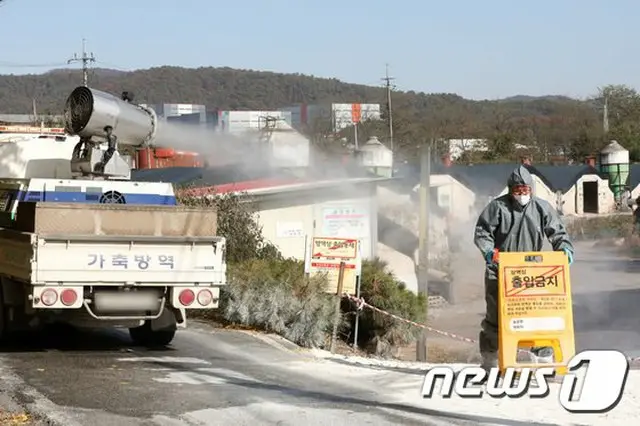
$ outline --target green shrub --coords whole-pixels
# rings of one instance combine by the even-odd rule
[[[218,234],[226,238],[227,255],[227,262],[232,263],[242,262],[253,258],[281,258],[280,253],[276,247],[264,239],[261,227],[255,217],[256,213],[255,204],[246,194],[209,194],[205,196],[194,196],[192,190],[186,189],[181,189],[175,192],[180,205],[216,209],[218,218]]]
[[[625,238],[631,236],[633,229],[633,219],[631,214],[616,214],[616,215],[576,218],[567,223],[567,230],[572,238],[577,241],[580,240],[593,240],[611,238]]]
[[[280,260],[257,259],[230,266],[229,280],[222,303],[224,318],[229,322],[257,328],[276,333],[304,347],[321,347],[332,325],[335,302],[325,291],[327,283],[324,277],[307,278],[304,273],[304,263],[294,260]]]
[[[392,273],[388,271],[387,264],[379,259],[368,261],[363,261],[361,281],[361,296],[370,304],[390,313],[394,314],[406,319],[421,323],[425,321],[427,302],[423,295],[417,295],[407,290],[404,283],[396,279]],[[380,356],[388,356],[393,354],[394,349],[415,341],[421,331],[419,328],[368,309],[364,309],[360,316],[358,345]]]

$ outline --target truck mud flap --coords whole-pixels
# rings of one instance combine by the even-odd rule
[[[132,315],[134,316],[126,315],[101,315],[96,313],[91,309],[90,304],[86,299],[84,302],[84,306],[87,311],[94,319],[101,320],[155,320],[161,317],[165,310],[166,301],[166,297],[162,297],[158,313],[150,315]]]
[[[165,330],[170,330],[174,331],[177,330],[176,316],[170,309],[166,309],[162,311],[161,316],[155,319],[150,321],[150,327],[152,331]]]

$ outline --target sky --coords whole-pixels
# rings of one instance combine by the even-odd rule
[[[494,99],[517,95],[563,95],[583,98],[594,94],[605,84],[626,84],[640,89],[640,27],[636,22],[640,14],[640,2],[629,0],[540,0],[533,2],[498,0],[396,0],[392,1],[372,0],[251,0],[231,1],[209,0],[154,1],[148,0],[2,0],[0,8],[0,74],[42,73],[49,69],[66,67],[66,60],[82,50],[82,39],[86,38],[87,50],[95,54],[96,66],[126,70],[141,69],[165,65],[189,67],[211,66],[263,70],[336,78],[351,83],[381,85],[387,63],[396,89],[438,93],[455,93],[469,99]]]

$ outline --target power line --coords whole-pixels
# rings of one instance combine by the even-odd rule
[[[391,82],[396,79],[389,75],[389,66],[390,65],[386,64],[386,70],[385,77],[381,78],[385,82],[387,93],[387,110],[388,118],[389,134],[390,148],[393,153],[394,150],[393,127],[393,120],[391,102],[391,91],[392,87]]]
[[[88,80],[89,62],[96,62],[93,52],[89,56],[86,50],[86,41],[84,38],[82,41],[83,46],[82,49],[82,56],[78,58],[77,54],[74,54],[74,57],[68,60],[67,63],[70,64],[74,62],[82,62],[83,80],[83,84],[85,87],[88,86]]]

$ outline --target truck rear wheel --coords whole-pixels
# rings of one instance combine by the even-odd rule
[[[152,330],[150,322],[146,321],[144,325],[129,329],[130,336],[134,343],[144,346],[150,347],[167,346],[174,338],[176,330]]]

